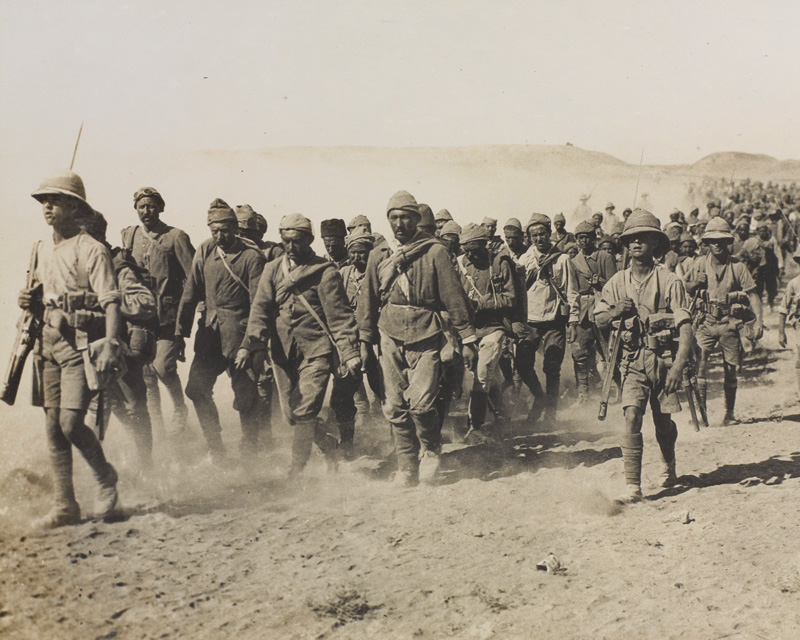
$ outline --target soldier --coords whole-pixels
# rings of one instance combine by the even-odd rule
[[[782,252],[771,232],[767,219],[761,219],[756,224],[756,236],[748,239],[742,247],[742,256],[747,261],[755,280],[757,294],[760,300],[766,290],[770,310],[772,310],[778,290],[778,278],[784,267]]]
[[[381,233],[373,232],[371,223],[367,217],[362,215],[358,215],[350,221],[347,228],[349,234],[358,229],[362,229],[365,233],[373,236],[374,240],[372,251],[376,251],[386,256],[391,255],[391,250],[385,237]]]
[[[681,235],[679,262],[676,268],[676,273],[686,284],[687,276],[697,258],[697,244],[694,237],[691,233],[685,232]]]
[[[490,401],[496,413],[503,411],[499,369],[505,337],[511,325],[512,314],[516,304],[515,268],[510,257],[505,254],[492,254],[488,247],[491,232],[482,225],[467,224],[460,237],[464,253],[458,260],[461,282],[475,311],[475,327],[478,344],[478,355],[473,374],[474,379],[469,401],[468,416],[470,428],[466,437],[467,441],[483,442],[486,438],[484,427],[488,405]]]
[[[442,227],[448,222],[453,221],[452,215],[450,213],[447,209],[441,209],[435,214],[434,219],[436,225],[437,235],[440,235]]]
[[[608,229],[613,229],[616,225],[620,224],[620,220],[618,216],[614,213],[615,209],[615,205],[611,202],[608,202],[605,208],[604,220]]]
[[[423,203],[419,203],[420,221],[418,226],[420,230],[432,235],[436,235],[437,230],[432,210],[430,206]]]
[[[778,309],[778,339],[779,345],[784,349],[787,345],[786,328],[787,322],[792,328],[797,329],[798,322],[800,319],[800,275],[796,275],[787,285],[781,303]],[[800,341],[795,340],[797,355],[795,365],[798,387],[800,389]],[[793,256],[793,260],[800,265],[800,246],[795,252]]]
[[[517,367],[526,385],[534,396],[534,403],[528,418],[534,424],[545,412],[544,419],[555,421],[560,388],[560,378],[569,324],[570,342],[573,338],[579,310],[577,284],[572,264],[568,256],[557,249],[550,241],[551,224],[548,216],[533,212],[527,226],[531,245],[520,261],[526,270],[527,308],[527,326],[517,348]],[[542,387],[534,369],[536,353],[540,346],[543,352],[543,370],[546,380],[546,394]]]
[[[566,245],[570,243],[575,243],[577,245],[574,235],[572,233],[568,233],[565,229],[566,220],[562,212],[554,216],[553,221],[554,232],[551,239],[557,250],[564,252],[566,252]]]
[[[624,224],[632,214],[632,210],[631,208],[627,208],[623,210],[622,218],[623,216],[623,224]]]
[[[603,222],[604,218],[602,213],[598,212],[592,215],[591,222],[594,228],[595,236],[595,240],[598,241],[602,239],[606,235],[602,227]]]
[[[503,229],[507,247],[513,260],[517,263],[521,257],[527,250],[527,246],[525,241],[521,223],[517,218],[511,218],[506,221]]]
[[[476,337],[466,296],[445,248],[437,239],[418,229],[420,219],[419,206],[411,194],[401,190],[391,198],[387,207],[387,217],[400,248],[388,259],[371,253],[367,268],[367,279],[358,308],[358,318],[363,361],[371,358],[372,345],[380,342],[380,362],[383,373],[386,393],[384,412],[392,427],[398,459],[397,485],[412,486],[418,480],[433,484],[438,473],[441,448],[441,427],[435,403],[438,394],[443,362],[453,358],[457,349],[447,340],[440,313],[446,310],[463,343],[464,361],[470,369],[477,355]]]
[[[268,224],[264,216],[254,211],[249,204],[236,206],[236,214],[239,230],[239,235],[253,242],[262,252],[268,262],[277,258],[283,255],[283,249],[281,245],[277,243],[263,239],[268,228]]]
[[[610,254],[596,249],[594,229],[590,223],[584,221],[574,230],[581,251],[572,261],[577,283],[579,298],[579,313],[572,337],[572,355],[576,378],[579,404],[585,404],[589,398],[589,377],[599,378],[596,365],[597,349],[606,360],[606,350],[598,329],[594,323],[594,306],[605,284],[617,271],[616,262]]]
[[[92,397],[86,373],[85,353],[89,355],[98,376],[108,376],[120,367],[122,352],[118,336],[120,324],[120,297],[111,257],[107,249],[82,230],[82,224],[94,213],[86,200],[84,184],[78,175],[70,171],[64,171],[45,179],[32,196],[42,204],[45,222],[53,229],[52,237],[36,244],[37,258],[32,288],[21,291],[18,300],[20,308],[44,312],[44,325],[41,339],[43,372],[42,379],[46,432],[54,476],[55,494],[54,506],[47,514],[33,523],[34,528],[48,529],[77,523],[80,518],[80,508],[75,498],[72,475],[72,445],[79,450],[89,465],[99,485],[94,511],[98,517],[107,517],[117,504],[117,472],[107,461],[97,437],[85,424],[86,412]]]
[[[334,377],[331,398],[331,406],[336,417],[340,438],[340,447],[342,451],[342,457],[346,460],[352,459],[354,454],[353,447],[356,412],[366,413],[369,409],[369,404],[361,375],[341,378]],[[364,283],[368,258],[374,246],[374,237],[361,227],[356,227],[345,239],[350,262],[340,270],[349,306],[355,313]],[[381,391],[378,367],[374,365],[371,370],[366,372],[372,388]],[[356,389],[351,388],[357,384]]]
[[[614,320],[622,323],[618,334],[622,341],[620,366],[622,381],[622,402],[625,420],[625,432],[622,448],[627,490],[617,501],[622,504],[642,501],[641,478],[643,440],[641,432],[644,412],[649,401],[664,467],[660,480],[663,487],[672,486],[677,482],[675,455],[677,428],[670,415],[681,410],[676,392],[691,350],[692,334],[689,306],[684,285],[677,276],[655,262],[655,258],[667,251],[670,241],[661,230],[659,220],[648,211],[637,209],[628,219],[621,239],[629,251],[631,266],[615,274],[604,287],[600,298],[595,307],[595,319],[600,327],[609,328]],[[676,346],[675,333],[680,334]]]
[[[347,234],[345,223],[343,219],[330,219],[321,221],[320,232],[325,248],[330,260],[340,269],[347,264],[348,256],[344,239]]]
[[[496,234],[498,221],[494,218],[484,217],[480,225],[487,229],[489,236],[489,242],[488,247],[490,252],[494,255],[504,253],[510,256],[510,253],[503,240]]]
[[[571,259],[575,259],[580,251],[580,248],[577,242],[570,242],[565,246],[564,251],[569,257]]]
[[[708,255],[695,260],[686,277],[686,287],[689,294],[695,296],[698,290],[706,290],[696,333],[696,340],[701,352],[698,367],[698,390],[701,401],[705,405],[707,394],[707,373],[709,356],[718,346],[722,352],[724,377],[723,385],[726,410],[722,425],[728,425],[735,421],[734,409],[738,384],[737,371],[740,360],[740,334],[743,322],[749,322],[755,313],[754,339],[760,338],[763,332],[761,301],[756,292],[756,284],[745,266],[730,254],[733,237],[727,222],[720,215],[710,221],[702,240],[709,248]]]
[[[130,254],[137,265],[145,271],[146,285],[156,293],[160,326],[155,357],[151,365],[145,367],[144,372],[147,389],[149,414],[154,424],[163,431],[163,421],[158,383],[164,384],[172,400],[174,411],[172,422],[179,432],[185,430],[188,412],[176,363],[184,358],[184,341],[175,335],[177,312],[186,279],[190,270],[195,250],[187,234],[181,230],[166,224],[160,218],[165,206],[163,198],[156,189],[145,187],[134,193],[134,206],[142,225],[129,227],[122,231],[122,245]]]
[[[99,400],[101,412],[100,423],[104,428],[107,424],[109,415],[108,407],[130,432],[137,450],[141,476],[145,477],[152,472],[152,427],[147,405],[147,393],[144,378],[144,367],[152,362],[155,355],[157,338],[160,327],[157,315],[157,305],[154,293],[144,284],[144,272],[133,261],[128,252],[120,247],[111,248],[106,241],[107,221],[101,213],[95,211],[83,226],[85,231],[109,250],[111,254],[121,297],[121,318],[120,337],[125,346],[125,374],[110,382]],[[105,428],[100,433],[101,441]]]
[[[458,257],[463,254],[460,244],[460,235],[463,229],[456,222],[451,220],[445,223],[438,232],[439,237],[445,244],[452,258],[454,266]]]
[[[744,258],[742,251],[745,243],[750,237],[750,229],[751,221],[749,217],[745,216],[736,219],[733,226],[734,230],[733,235],[734,239],[731,250],[731,254],[735,257],[742,259]]]
[[[226,455],[221,436],[221,428],[218,411],[213,398],[213,389],[218,377],[224,372],[228,372],[235,397],[234,407],[239,412],[242,432],[240,451],[244,457],[252,457],[259,447],[259,398],[256,383],[246,372],[234,366],[235,357],[245,334],[245,325],[266,260],[260,250],[238,237],[238,223],[235,213],[225,201],[216,198],[209,207],[207,221],[212,237],[201,244],[195,256],[184,290],[179,310],[176,335],[184,339],[190,336],[197,304],[204,302],[205,308],[198,325],[186,394],[192,401],[208,445],[212,461],[223,464]]]
[[[580,203],[573,211],[573,224],[577,224],[584,221],[588,221],[591,219],[592,215],[591,207],[587,204],[591,195],[583,194],[579,197]]]
[[[281,220],[279,228],[285,253],[281,259],[268,264],[261,279],[247,325],[247,332],[237,355],[237,368],[243,370],[249,366],[258,371],[267,358],[267,345],[273,363],[283,374],[288,388],[279,385],[287,420],[295,427],[289,480],[298,481],[316,443],[326,458],[330,470],[336,469],[338,440],[327,432],[318,418],[331,374],[360,379],[361,371],[356,324],[352,310],[349,305],[340,273],[330,261],[316,255],[312,247],[314,236],[310,220],[301,214],[290,214]]]
[[[667,228],[666,234],[669,240],[670,247],[666,254],[662,257],[662,264],[670,271],[674,273],[679,262],[679,250],[681,239],[681,230],[679,226],[673,226]]]

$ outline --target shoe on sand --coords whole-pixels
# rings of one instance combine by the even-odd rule
[[[632,504],[643,501],[643,496],[640,485],[626,485],[626,491],[615,499],[614,502],[620,505]]]
[[[663,470],[659,477],[659,486],[663,488],[670,488],[677,484],[678,480],[676,472],[676,462],[674,459],[670,462],[664,462]]]
[[[56,505],[46,514],[41,517],[34,520],[31,524],[32,529],[41,530],[47,530],[78,524],[80,520],[80,509],[77,502],[73,502],[65,505]]]
[[[419,464],[419,482],[428,485],[434,485],[438,477],[438,473],[440,466],[440,456],[438,453],[428,450],[422,452]]]
[[[392,481],[393,485],[399,488],[410,488],[416,486],[417,481],[413,473],[407,470],[398,470],[394,475],[394,477]]]
[[[109,463],[109,471],[105,480],[101,483],[96,496],[95,503],[95,517],[103,519],[112,514],[118,502],[118,497],[117,486],[118,476],[116,471]]]

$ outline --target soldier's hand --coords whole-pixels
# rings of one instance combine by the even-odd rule
[[[764,331],[763,324],[759,319],[754,323],[753,330],[753,340],[756,341],[760,339],[763,335]]]
[[[362,371],[362,358],[357,356],[349,359],[345,364],[346,367],[350,376],[355,376],[359,375]]]
[[[24,289],[20,291],[18,298],[18,304],[21,308],[25,310],[29,310],[32,306],[34,301],[34,289]]]
[[[683,367],[673,366],[669,370],[665,382],[665,389],[666,393],[674,393],[679,389],[682,382],[682,373]]]
[[[615,306],[611,310],[612,318],[617,319],[625,315],[631,315],[635,310],[635,304],[632,299],[626,297],[619,300]]]
[[[476,343],[472,343],[463,345],[463,356],[465,368],[468,370],[473,370],[477,364],[478,355],[478,351]]]
[[[94,364],[97,371],[100,374],[115,370],[118,366],[122,356],[121,351],[121,346],[118,340],[104,339]]]
[[[567,329],[567,342],[571,344],[575,342],[577,338],[577,324],[573,322],[569,322]]]
[[[174,341],[178,352],[176,357],[177,361],[181,362],[185,362],[185,341],[184,337],[180,336],[176,336]]]
[[[786,334],[784,329],[779,329],[778,340],[779,346],[783,348],[786,348],[787,344],[787,339]]]
[[[367,342],[362,341],[360,344],[360,364],[362,373],[366,371],[371,355],[373,355],[371,351],[370,346]]]
[[[538,261],[538,266],[540,270],[545,268],[552,263],[557,259],[559,255],[558,253],[553,253],[555,254],[550,254],[542,256]]]
[[[260,349],[252,352],[251,355],[251,368],[256,375],[261,375],[266,372],[266,365],[267,355],[266,351]]]
[[[250,351],[244,348],[240,348],[237,352],[235,359],[235,368],[237,371],[241,371],[245,370],[248,366],[250,358]]]
[[[697,276],[696,281],[697,285],[705,287],[708,283],[708,277],[706,272],[705,271],[701,271]]]

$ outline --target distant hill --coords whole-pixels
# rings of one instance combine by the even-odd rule
[[[729,177],[733,175],[734,179],[747,177],[780,181],[789,180],[800,180],[800,160],[778,160],[770,156],[761,154],[750,154],[738,152],[720,152],[706,156],[691,166],[691,170],[701,175],[717,177]]]

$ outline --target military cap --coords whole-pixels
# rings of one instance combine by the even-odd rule
[[[367,226],[371,228],[371,224],[368,218],[364,215],[358,215],[351,219],[347,226],[347,230],[350,231],[357,227],[363,226]]]
[[[580,247],[574,242],[568,242],[564,247],[564,252],[568,254],[569,254],[571,250],[574,250],[576,253],[580,251]]]
[[[375,239],[374,235],[365,231],[365,230],[358,225],[355,225],[359,228],[355,228],[345,239],[345,244],[348,249],[355,244],[365,244],[371,247],[374,245]]]
[[[513,234],[517,233],[522,234],[523,231],[521,222],[515,218],[509,218],[505,223],[503,229],[507,232]]]
[[[265,234],[268,228],[268,224],[266,218],[262,215],[258,213],[255,213],[256,224],[256,228],[259,233]]]
[[[469,223],[462,230],[459,240],[462,245],[472,241],[482,241],[487,242],[489,239],[489,233],[486,227],[482,225],[478,225],[473,223]]]
[[[279,227],[279,231],[299,231],[307,233],[313,237],[314,235],[311,221],[303,215],[298,213],[294,213],[283,217],[280,222]]]
[[[609,231],[609,235],[620,235],[624,230],[624,223],[620,222],[617,222],[611,227]]]
[[[81,178],[76,173],[66,170],[54,174],[44,179],[37,190],[30,195],[38,201],[42,203],[42,197],[46,195],[63,195],[68,196],[78,201],[87,212],[93,211],[86,199],[86,194],[84,184]]]
[[[256,213],[249,204],[238,205],[235,211],[238,224],[241,229],[246,229],[257,230],[257,224]]]
[[[537,225],[541,225],[545,226],[549,231],[551,227],[551,222],[549,217],[543,214],[533,212],[526,226],[526,230],[529,230],[531,226]]]
[[[555,215],[553,219],[553,223],[557,222],[561,222],[565,224],[566,224],[566,219],[563,213],[559,211],[559,213]]]
[[[662,254],[669,250],[670,244],[667,234],[662,231],[660,222],[657,217],[647,210],[637,208],[632,213],[626,222],[623,231],[620,235],[620,241],[624,242],[634,236],[646,232],[657,234],[659,241],[659,249]]]
[[[682,229],[679,224],[672,226],[668,226],[666,232],[670,242],[675,241],[679,241],[682,233]]]
[[[751,224],[751,219],[747,216],[742,216],[734,221],[733,228],[738,228],[743,225],[749,228]]]
[[[595,227],[589,221],[584,221],[579,223],[574,232],[574,235],[577,236],[581,234],[596,235]]]
[[[606,206],[605,205],[605,210],[608,211],[609,209],[614,210],[615,208],[615,206],[612,202],[608,202]]]
[[[452,220],[445,222],[440,231],[440,235],[442,236],[450,234],[460,236],[462,229],[460,225],[456,222]]]
[[[435,227],[435,222],[433,214],[431,207],[423,203],[419,203],[418,207],[420,218],[419,226],[428,227]]]
[[[685,242],[691,242],[697,246],[697,242],[695,238],[691,233],[685,232],[681,234],[680,239],[681,245]]]
[[[599,248],[605,243],[609,243],[613,245],[616,250],[619,246],[617,241],[612,235],[607,235],[602,237],[598,243]]]
[[[484,217],[481,223],[481,225],[488,226],[494,226],[496,227],[498,223],[497,219],[492,218],[488,217]]]
[[[450,221],[454,219],[447,209],[441,209],[435,214],[434,218],[437,222],[441,220]]]
[[[134,203],[134,208],[135,208],[139,200],[145,197],[150,197],[160,202],[162,209],[166,206],[163,198],[159,192],[155,188],[147,187],[143,187],[135,192],[133,197]]]
[[[387,216],[393,210],[403,210],[418,214],[420,213],[418,204],[413,195],[406,191],[402,190],[395,193],[390,199],[387,206]]]
[[[217,198],[210,204],[207,216],[207,224],[230,221],[237,223],[237,218],[234,211],[224,200]]]
[[[731,232],[730,227],[725,219],[721,217],[716,217],[709,221],[705,231],[702,236],[702,241],[704,242],[708,240],[725,240],[731,242],[735,241]]]
[[[326,220],[323,220],[320,225],[320,237],[339,237],[344,238],[347,234],[347,230],[343,219],[330,219]]]

